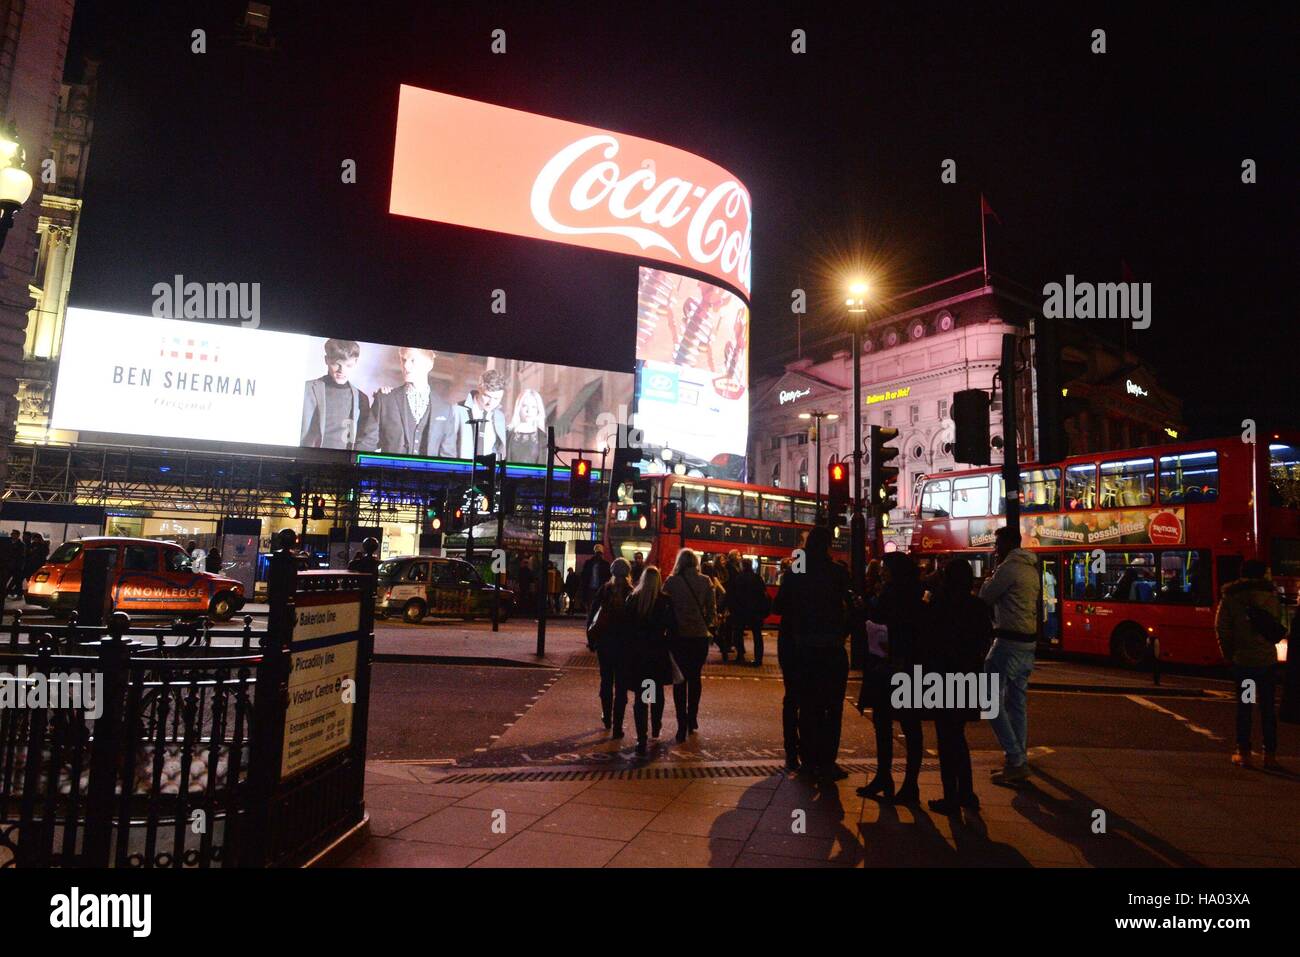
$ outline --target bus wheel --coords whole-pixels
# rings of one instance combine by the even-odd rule
[[[403,612],[403,617],[406,622],[413,624],[417,624],[421,622],[426,614],[426,609],[424,603],[417,599],[413,599],[405,605]]]
[[[1133,622],[1125,622],[1116,628],[1111,639],[1111,657],[1121,666],[1131,668],[1140,668],[1149,662],[1150,650],[1146,635],[1141,626]]]

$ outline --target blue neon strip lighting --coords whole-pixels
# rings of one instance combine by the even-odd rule
[[[359,452],[356,456],[356,464],[360,466],[394,468],[445,473],[471,473],[471,464],[469,460],[399,456],[388,456]],[[507,477],[528,478],[545,478],[546,467],[541,465],[508,463],[506,468]],[[566,467],[556,466],[553,471],[553,477],[568,479],[570,470]],[[593,467],[591,471],[592,481],[601,480],[601,470]]]

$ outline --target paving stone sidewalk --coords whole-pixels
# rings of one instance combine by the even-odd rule
[[[874,767],[855,763],[851,777],[835,786],[816,787],[769,764],[707,763],[615,771],[585,768],[451,769],[418,763],[370,762],[366,771],[370,836],[328,864],[349,867],[594,867],[1164,866],[1300,866],[1300,777],[1233,769],[1221,754],[1087,749],[1037,750],[1031,783],[1015,791],[988,783],[1001,756],[987,751],[974,754],[980,811],[955,820],[929,812],[924,801],[941,793],[936,764],[927,761],[921,776],[922,803],[919,808],[884,806],[854,794]]]

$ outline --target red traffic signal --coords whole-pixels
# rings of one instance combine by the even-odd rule
[[[848,510],[849,500],[849,473],[846,464],[837,460],[828,465],[828,514],[833,517],[840,516]]]
[[[591,461],[583,458],[577,458],[570,464],[570,502],[575,503],[586,503],[590,496],[591,474]]]

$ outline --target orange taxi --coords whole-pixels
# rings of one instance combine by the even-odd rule
[[[111,609],[132,613],[154,613],[184,616],[207,615],[218,621],[226,621],[242,608],[246,600],[242,584],[235,579],[194,569],[189,555],[177,544],[146,539],[115,537],[88,537],[63,543],[51,553],[45,562],[28,580],[25,596],[28,603],[59,613],[67,613],[78,605],[85,553],[89,550],[112,550],[115,554],[110,573]]]

